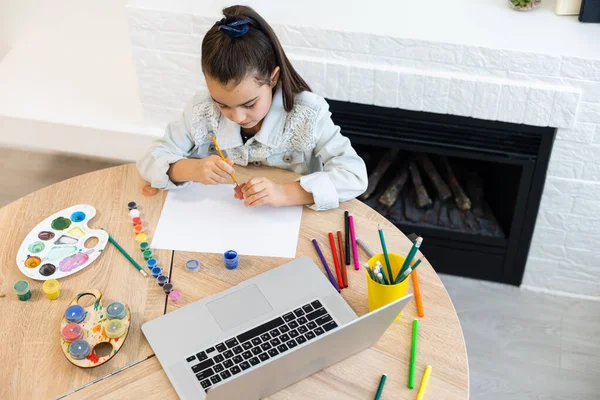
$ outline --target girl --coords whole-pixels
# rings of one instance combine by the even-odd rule
[[[298,181],[279,185],[263,177],[252,178],[242,186],[241,194],[233,195],[252,208],[265,203],[275,207],[305,204],[318,211],[338,207],[339,203],[356,197],[365,191],[367,186],[367,174],[365,164],[352,147],[349,140],[340,134],[340,129],[332,122],[326,101],[321,97],[313,93],[289,62],[278,39],[266,21],[251,8],[242,5],[223,9],[224,18],[213,26],[204,37],[202,45],[202,67],[209,93],[198,93],[185,109],[181,119],[168,125],[164,136],[155,142],[137,165],[141,175],[156,188],[173,189],[194,181],[208,185],[226,183],[235,172],[232,165],[265,165],[291,170],[303,175]],[[213,135],[227,155],[227,161],[222,161],[212,141]]]

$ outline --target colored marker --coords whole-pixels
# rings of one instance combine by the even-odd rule
[[[360,269],[359,265],[358,248],[357,250],[356,238],[354,222],[354,220],[353,216],[349,216],[349,224],[351,239],[352,250],[354,263],[355,267],[355,271]]]
[[[419,283],[417,271],[413,270],[412,274],[411,274],[413,282],[413,290],[417,307],[418,315],[421,318],[425,317],[424,316],[424,312],[421,293]]]
[[[381,396],[385,383],[387,376],[387,374],[383,374],[380,381],[377,392],[375,398],[375,400],[379,400]]]
[[[337,253],[335,245],[335,240],[332,232],[329,232],[328,235],[332,252],[332,255],[334,262],[339,287],[342,288],[344,287],[343,279],[342,277],[340,265],[338,260]]]
[[[338,242],[339,250],[340,262],[340,266],[342,273],[342,277],[344,285],[344,288],[348,288],[347,271],[347,265],[345,261],[344,252],[345,254],[343,243],[343,236],[341,231],[337,231]]]
[[[318,243],[316,239],[314,238],[313,237],[312,241],[315,248],[318,254],[325,269],[329,279],[332,284],[337,291],[340,292],[340,289],[327,263]]]
[[[425,370],[421,383],[418,394],[416,400],[422,400],[424,396],[425,391],[427,387],[428,381],[431,373],[431,369],[432,369],[431,365],[428,365]]]
[[[374,254],[365,244],[361,239],[357,238],[356,241],[359,247],[361,247],[370,259],[371,258],[375,255]]]
[[[211,138],[215,146],[215,147],[219,154],[221,158],[225,163],[226,161],[226,160],[223,154],[220,149],[215,137],[216,136],[212,136]],[[230,176],[234,183],[238,186],[238,183],[236,179],[234,174],[231,174]]]
[[[414,386],[414,379],[416,364],[417,340],[418,342],[418,320],[414,318],[412,329],[412,337],[411,358],[409,370],[408,388],[413,390]]]
[[[346,265],[350,265],[350,246],[349,225],[349,212],[345,210],[344,214],[345,228],[345,259]]]
[[[390,282],[394,281],[391,269],[391,267],[388,254],[384,236],[383,231],[379,226],[378,230],[382,248],[385,260],[389,278],[390,278]]]

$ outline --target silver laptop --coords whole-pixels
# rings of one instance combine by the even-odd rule
[[[183,399],[260,399],[371,346],[378,340],[412,296],[408,296],[359,318],[309,257],[302,257],[243,282],[229,289],[198,301],[143,324],[142,329],[178,395]]]

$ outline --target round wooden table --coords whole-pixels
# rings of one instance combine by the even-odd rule
[[[0,398],[51,398],[67,394],[67,399],[129,398],[170,399],[177,396],[140,329],[142,324],[165,313],[227,288],[284,263],[290,259],[242,256],[238,269],[231,271],[224,268],[221,254],[190,253],[159,250],[154,253],[160,265],[170,271],[171,282],[183,294],[179,304],[170,303],[153,279],[142,277],[112,245],[107,246],[102,256],[86,269],[60,280],[62,297],[52,302],[42,293],[42,282],[29,280],[33,296],[29,301],[19,302],[12,288],[14,282],[25,278],[15,264],[16,253],[23,239],[34,226],[51,214],[75,204],[90,204],[97,208],[97,215],[89,224],[91,228],[105,228],[139,263],[143,262],[128,214],[127,203],[135,200],[141,209],[145,227],[151,238],[167,193],[161,192],[153,197],[144,197],[140,191],[145,184],[132,163],[76,177],[38,191],[0,209],[0,291],[7,296],[0,299],[0,333],[3,339],[0,345],[0,376],[4,377],[0,386]],[[382,372],[388,375],[382,399],[415,399],[424,368],[430,364],[433,368],[425,399],[468,399],[468,363],[461,327],[452,303],[441,281],[429,263],[425,259],[418,270],[425,314],[420,320],[419,341],[417,356],[416,389],[407,389],[408,368],[410,357],[412,320],[417,316],[414,299],[406,307],[400,320],[394,323],[374,346],[276,393],[269,399],[373,399]],[[59,329],[62,313],[74,295],[87,288],[97,288],[103,291],[103,302],[120,301],[131,305],[132,321],[127,342],[112,360],[96,368],[82,369],[74,366],[65,359],[60,347]],[[359,201],[354,200],[343,204],[336,210],[316,212],[304,207],[296,257],[309,256],[322,267],[310,240],[314,237],[320,241],[328,261],[333,266],[326,233],[344,229],[343,211],[348,210],[355,217],[357,234],[375,253],[381,249],[376,225],[384,227],[389,251],[406,254],[412,244],[399,230],[383,217]],[[342,296],[359,316],[368,312],[365,272],[348,268],[349,288],[341,291]],[[258,175],[282,182],[293,180],[295,175],[282,170],[238,167],[235,175],[242,181]],[[188,259],[198,259],[203,267],[199,273],[186,272],[184,265]],[[368,258],[360,249],[361,263]]]

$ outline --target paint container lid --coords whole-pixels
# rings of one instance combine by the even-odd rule
[[[181,293],[177,290],[172,290],[169,294],[168,296],[170,300],[174,303],[178,303],[181,297]]]
[[[147,263],[148,268],[152,269],[157,266],[157,260],[153,258],[152,258],[148,260]]]
[[[121,337],[125,333],[126,327],[122,320],[118,319],[111,319],[113,320],[108,320],[104,322],[104,326],[107,337],[112,338],[117,338]]]
[[[134,226],[136,225],[140,225],[142,224],[142,220],[141,217],[136,217],[132,219],[132,222]]]
[[[168,282],[168,276],[163,275],[159,275],[157,278],[157,282],[159,286],[162,286]]]
[[[136,240],[141,243],[147,240],[147,235],[144,233],[140,233],[136,235]]]
[[[71,306],[66,309],[65,313],[65,317],[68,322],[75,323],[79,323],[83,321],[85,319],[86,313],[83,307],[79,305],[76,304]]]
[[[23,295],[27,294],[30,290],[30,286],[28,282],[24,280],[19,280],[21,281],[16,282],[14,286],[15,293],[18,295]]]
[[[57,293],[60,289],[59,283],[57,280],[53,279],[49,279],[44,282],[43,287],[43,291],[48,295],[52,295]]]
[[[162,268],[158,267],[154,267],[151,272],[152,272],[153,277],[158,277],[162,272]]]
[[[123,303],[117,302],[113,302],[106,308],[106,312],[108,319],[122,319],[125,317],[126,313],[126,308]]]
[[[150,248],[149,243],[144,241],[145,242],[140,243],[140,250],[143,251],[144,251]]]
[[[194,272],[198,271],[200,267],[200,265],[198,261],[196,260],[188,260],[185,265],[187,270]]]
[[[173,285],[171,283],[167,283],[163,285],[163,291],[168,294],[173,290]]]
[[[145,230],[144,229],[142,225],[135,225],[134,228],[134,233],[137,234],[141,233]]]
[[[141,214],[139,210],[137,209],[131,209],[129,213],[129,214],[131,218],[140,217]]]
[[[150,185],[145,185],[142,190],[142,194],[145,196],[153,196],[157,194],[158,190]]]
[[[90,354],[91,350],[89,343],[83,339],[79,339],[70,344],[69,348],[69,352],[71,357],[76,360],[80,360],[86,358]]]
[[[128,206],[129,210],[136,209],[137,207],[137,206],[136,202],[132,201],[133,202],[129,202],[127,206]]]
[[[80,339],[83,335],[83,330],[80,325],[75,323],[73,323],[66,325],[62,330],[62,338],[67,342],[73,342]]]

